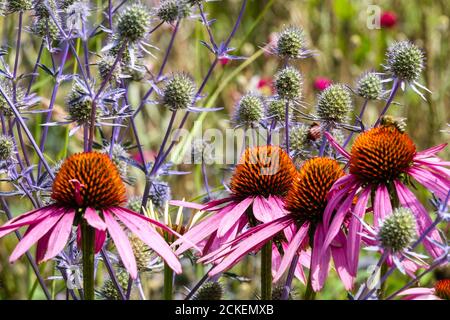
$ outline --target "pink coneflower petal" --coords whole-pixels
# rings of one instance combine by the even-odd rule
[[[61,210],[61,208],[54,206],[50,206],[41,208],[22,215],[10,220],[0,227],[0,238],[18,229],[23,226],[32,224],[36,224],[43,220],[49,215],[57,211]]]
[[[47,246],[47,250],[45,255],[42,261],[48,260],[54,257],[61,252],[64,248],[71,233],[73,221],[75,216],[75,210],[70,210],[64,213],[62,217],[54,227],[50,235]]]
[[[415,216],[418,227],[418,234],[422,234],[432,223],[432,221],[427,211],[417,199],[413,193],[405,186],[401,182],[395,181],[394,182],[400,202],[404,207],[410,208]],[[424,246],[431,255],[435,258],[439,257],[443,253],[442,249],[439,248],[426,238],[425,238],[423,242]],[[427,236],[439,243],[442,243],[442,239],[435,227]]]
[[[119,208],[115,208],[110,210],[117,218],[137,236],[145,243],[164,259],[169,266],[177,273],[181,273],[182,271],[181,265],[179,261],[169,246],[162,237],[158,234],[154,228],[149,225],[146,221],[138,216],[134,216],[127,214],[123,214]]]
[[[272,219],[275,219],[283,216],[287,214],[287,210],[284,207],[284,203],[283,199],[277,196],[273,196],[271,194],[267,200],[272,209],[271,213],[272,215]]]
[[[357,189],[353,189],[348,195],[348,196],[342,204],[337,210],[335,215],[329,227],[324,224],[324,232],[326,232],[326,236],[323,245],[323,249],[327,248],[331,243],[341,228],[343,222],[351,206],[355,196]]]
[[[214,267],[209,273],[210,276],[213,276],[224,271],[228,269],[238,262],[241,257],[254,250],[255,248],[260,247],[269,239],[282,230],[293,221],[288,217],[283,217],[268,223],[263,225],[266,226],[256,233],[253,234],[240,244],[231,254],[227,255],[225,259],[219,264]]]
[[[106,210],[103,211],[105,221],[108,231],[110,235],[113,240],[121,259],[124,266],[130,274],[130,275],[134,280],[137,276],[137,268],[135,259],[132,248],[130,244],[127,236],[121,228],[117,221],[114,218],[111,213]]]
[[[349,227],[347,248],[348,264],[350,272],[355,277],[357,273],[358,260],[360,248],[361,238],[362,225],[359,219],[352,218]],[[354,215],[363,220],[365,214],[366,208],[369,198],[371,192],[370,188],[366,188],[360,195],[354,209]]]
[[[104,231],[107,227],[105,223],[100,217],[96,210],[92,208],[89,207],[85,209],[84,218],[88,223],[89,225],[98,230]]]
[[[348,152],[342,147],[340,145],[334,138],[330,133],[326,132],[324,133],[328,140],[331,145],[343,156],[348,159],[350,159],[350,153]]]
[[[228,202],[233,202],[235,198],[231,197],[226,197],[226,198],[214,200],[209,201],[208,203],[203,206],[201,210],[208,211],[214,211],[222,209],[221,205]]]
[[[253,205],[253,214],[256,219],[264,223],[266,222],[270,222],[272,220],[271,207],[267,202],[264,197],[260,196],[258,196],[254,198]]]
[[[356,190],[353,184],[350,184],[345,186],[340,190],[336,192],[328,193],[328,202],[323,215],[323,222],[325,226],[331,225],[330,224],[331,218],[335,210],[342,201],[347,201],[349,197],[350,199],[349,193],[353,193],[353,195],[355,194]]]
[[[313,290],[317,292],[321,290],[324,284],[329,272],[330,267],[331,251],[329,247],[323,250],[317,250],[323,246],[323,242],[325,238],[324,229],[322,224],[319,224],[316,228],[312,252],[311,263],[311,282]]]
[[[229,204],[220,211],[205,219],[190,229],[183,237],[193,243],[198,243],[202,240],[214,233],[217,230],[221,220],[228,214],[228,212],[234,208],[235,205]],[[191,243],[184,242],[182,239],[178,239],[178,240],[174,242],[173,246],[179,245],[175,253],[178,255],[193,247]]]
[[[227,213],[226,219],[221,219],[217,233],[217,235],[220,237],[224,236],[229,229],[234,225],[245,212],[250,205],[251,205],[253,201],[253,197],[248,197],[237,204],[232,210]]]
[[[107,233],[106,231],[103,231],[95,229],[95,246],[94,250],[95,254],[96,254],[101,251],[101,250],[106,239]]]
[[[445,200],[450,188],[450,181],[445,180],[441,177],[427,170],[421,168],[413,167],[408,172],[411,176],[428,189],[432,192],[435,193],[438,198]]]
[[[285,252],[279,268],[273,280],[276,283],[282,276],[291,263],[295,255],[298,251],[302,244],[306,236],[307,236],[310,225],[307,221],[299,229],[295,235],[290,242]]]
[[[170,200],[169,203],[170,205],[182,207],[199,210],[204,210],[202,209],[206,206],[204,204],[200,204],[186,201],[176,200]]]
[[[48,241],[53,228],[52,228],[40,239],[38,241],[36,247],[36,259],[37,263],[41,263],[43,261],[45,254],[47,251]],[[28,228],[27,233],[33,228],[33,225],[32,225]]]
[[[58,211],[51,214],[33,226],[32,230],[27,233],[18,244],[12,253],[10,257],[10,262],[14,262],[16,260],[21,256],[34,244],[40,239],[58,222],[61,217],[61,211]]]
[[[358,181],[355,175],[351,174],[347,174],[338,179],[333,185],[329,192],[330,196],[328,197],[331,197],[331,193],[339,191],[342,187],[346,186],[350,187],[357,184],[359,182]]]
[[[344,235],[341,231],[336,238],[333,244],[337,243],[331,246],[331,253],[333,258],[336,271],[343,283],[346,290],[352,290],[353,286],[354,278],[356,275],[356,271],[357,267],[358,257],[354,258],[355,259],[348,262],[356,261],[356,266],[350,266],[347,262],[346,251],[348,252],[349,250],[345,248],[345,244],[346,240]],[[359,244],[358,246],[358,252],[359,250]]]
[[[447,143],[445,143],[443,144],[437,145],[433,147],[420,151],[416,153],[415,159],[419,159],[428,157],[436,155],[438,153],[444,149],[447,145]]]
[[[375,192],[375,198],[373,206],[374,214],[374,223],[375,227],[378,227],[379,221],[383,221],[386,216],[392,214],[392,207],[390,198],[389,193],[387,188],[384,184],[380,184],[377,188]]]
[[[400,292],[398,295],[434,295],[435,291],[434,288],[411,288]]]

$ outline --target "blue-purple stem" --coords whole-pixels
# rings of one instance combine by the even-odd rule
[[[359,115],[359,121],[362,121],[363,116],[366,110],[367,105],[369,100],[365,99]],[[354,130],[353,132],[352,130],[346,139],[343,145],[343,149],[344,148],[347,146],[354,134]],[[355,125],[356,127],[358,123],[358,119],[356,119],[355,121]]]
[[[283,290],[281,298],[281,300],[288,300],[292,285],[293,279],[295,275],[296,266],[297,266],[299,259],[299,255],[300,254],[296,253],[291,263]]]
[[[374,127],[378,126],[380,124],[381,120],[381,118],[385,115],[389,108],[394,98],[396,93],[398,90],[400,86],[400,80],[396,79],[394,79],[393,87],[392,87],[390,95],[388,99],[384,108],[383,109],[374,125]]]
[[[290,150],[290,146],[289,127],[289,101],[286,101],[285,108],[285,137],[286,151],[289,155]]]

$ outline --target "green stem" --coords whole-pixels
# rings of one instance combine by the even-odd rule
[[[164,289],[163,296],[164,300],[172,300],[173,286],[173,271],[165,262],[164,264]]]
[[[311,271],[310,271],[308,276],[308,280],[306,289],[305,294],[305,300],[315,300],[316,294],[317,293],[313,290],[311,280]]]
[[[261,253],[261,300],[271,300],[272,296],[272,276],[271,272],[272,264],[272,242],[270,241],[263,246]]]
[[[382,300],[385,298],[386,289],[387,285],[387,281],[385,281],[381,283],[379,294],[379,299]],[[380,278],[380,279],[384,279],[383,278],[387,272],[388,268],[388,266],[386,262],[383,262],[381,269]]]
[[[95,231],[92,227],[88,225],[86,221],[83,220],[81,223],[82,231],[82,241],[83,263],[83,278],[84,300],[95,300],[94,291],[94,251]]]

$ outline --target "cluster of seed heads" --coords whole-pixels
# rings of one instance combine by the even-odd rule
[[[395,77],[403,81],[412,82],[418,79],[424,67],[424,55],[421,49],[409,41],[403,41],[399,42],[396,42],[389,47],[387,53],[387,60],[386,69]]]
[[[286,28],[279,33],[277,42],[277,46],[276,50],[278,55],[283,58],[294,59],[299,58],[305,46],[305,38],[303,32],[303,30],[299,28],[294,26],[295,27],[290,27]]]
[[[221,300],[223,296],[223,286],[218,282],[212,281],[208,281],[210,282],[205,283],[198,291],[194,298],[194,300]]]
[[[264,114],[264,99],[260,95],[253,93],[248,93],[241,97],[236,107],[233,118],[233,122],[238,126],[252,127],[261,120]]]
[[[148,9],[139,3],[135,3],[125,8],[119,17],[117,25],[117,29],[120,39],[129,41],[130,42],[135,42],[143,39],[148,30],[150,26],[150,22],[151,16]]]
[[[161,20],[168,23],[172,23],[178,20],[189,16],[190,12],[190,5],[191,7],[190,1],[182,0],[162,0],[159,6],[156,11],[156,14],[159,18]]]
[[[382,247],[390,250],[393,252],[398,252],[407,248],[417,233],[415,227],[416,223],[413,215],[410,209],[404,208],[398,208],[383,221],[378,234]]]
[[[367,100],[375,100],[381,98],[383,88],[380,76],[374,72],[369,72],[362,75],[358,81],[356,90],[357,94]]]
[[[169,78],[165,81],[163,91],[162,104],[169,108],[170,110],[175,111],[181,109],[186,109],[192,104],[195,97],[195,89],[196,87],[191,77],[184,73],[175,73]]]
[[[9,159],[13,156],[14,150],[14,144],[13,139],[9,136],[4,135],[0,135],[0,161],[5,161]]]
[[[349,113],[353,108],[352,100],[350,92],[347,87],[341,84],[332,84],[323,91],[319,96],[317,106],[317,114],[319,118],[323,121],[339,123],[344,123],[347,121]]]
[[[100,291],[100,296],[107,300],[121,300],[121,297],[114,283],[111,279],[107,279],[104,283]],[[120,268],[116,274],[116,276],[118,283],[124,292],[127,290],[128,286],[129,275],[124,269]]]
[[[302,93],[303,78],[300,72],[295,68],[291,66],[287,66],[276,73],[275,78],[275,87],[278,94],[280,98],[288,100],[300,100]]]

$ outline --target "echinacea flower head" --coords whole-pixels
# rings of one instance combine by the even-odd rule
[[[305,47],[305,37],[301,28],[295,27],[287,27],[280,32],[278,36],[276,51],[279,56],[283,58],[294,59],[298,59],[304,55]]]
[[[211,201],[202,207],[202,211],[214,212],[195,225],[184,235],[189,242],[198,244],[207,239],[202,251],[205,254],[218,248],[224,243],[234,239],[246,226],[271,221],[276,217],[282,216],[285,212],[283,205],[283,198],[287,193],[296,174],[296,169],[290,158],[283,149],[277,146],[268,145],[246,149],[235,169],[230,182],[231,195],[226,198]],[[180,239],[174,244],[180,246],[175,253],[180,254],[193,246]]]
[[[195,96],[195,84],[191,77],[185,73],[175,73],[169,78],[164,82],[163,95],[162,100],[162,104],[167,107],[171,110],[174,111],[187,108],[193,103]]]
[[[117,27],[118,35],[122,40],[126,40],[131,42],[135,42],[144,38],[149,29],[151,20],[151,16],[149,10],[139,3],[134,3],[123,10],[120,15],[117,23]]]
[[[376,100],[382,97],[383,92],[383,88],[382,81],[380,77],[377,73],[373,72],[367,72],[360,77],[357,82],[356,93],[363,98],[367,100]]]
[[[248,93],[241,97],[241,98],[236,106],[233,117],[233,123],[237,126],[252,127],[259,123],[262,120],[265,106],[263,97],[258,94],[254,93]]]
[[[333,246],[323,253],[320,249],[325,237],[323,226],[323,214],[328,201],[327,194],[335,182],[344,175],[343,170],[336,160],[323,157],[317,157],[306,161],[299,170],[287,194],[284,205],[286,211],[285,214],[249,229],[234,240],[224,244],[219,249],[200,260],[217,263],[209,273],[211,276],[224,271],[240,261],[247,253],[256,251],[267,242],[278,238],[282,234],[280,245],[283,251],[283,256],[280,260],[274,273],[274,282],[278,281],[290,265],[295,255],[299,254],[312,244],[312,254],[307,267],[311,267],[312,288],[317,292],[322,288],[328,273],[331,257],[333,257],[337,271],[346,288],[351,288],[354,280],[349,274],[345,259],[346,244],[344,230],[340,230],[339,235]],[[296,269],[296,276],[305,283],[303,270],[300,262]],[[278,247],[274,247],[277,253]]]
[[[276,73],[275,78],[275,86],[277,93],[282,99],[293,100],[299,100],[302,96],[303,78],[300,72],[296,68],[291,66],[287,66]]]
[[[382,247],[393,252],[397,252],[406,249],[416,235],[416,224],[415,219],[410,209],[404,208],[396,208],[392,214],[390,215],[383,221],[378,234]]]
[[[13,156],[14,152],[14,143],[12,137],[4,135],[0,135],[0,161],[5,161],[9,159]]]
[[[37,242],[37,262],[45,261],[53,258],[63,250],[72,232],[72,225],[79,226],[83,220],[95,230],[95,253],[100,252],[108,233],[111,237],[121,258],[122,263],[133,279],[137,277],[136,260],[126,231],[122,230],[121,224],[137,236],[147,245],[158,254],[177,272],[181,272],[181,265],[164,239],[157,233],[152,225],[157,226],[172,234],[177,234],[162,224],[121,206],[126,200],[126,189],[120,177],[119,171],[106,154],[93,152],[75,154],[64,161],[59,170],[53,183],[51,196],[55,203],[45,207],[37,209],[12,219],[0,227],[0,238],[24,226],[29,226],[28,231],[19,243],[10,257],[11,262],[15,261]]]
[[[188,17],[190,13],[190,7],[188,1],[184,0],[162,0],[159,6],[156,10],[156,16],[158,16],[160,20],[168,23],[172,23],[180,19]]]
[[[415,219],[416,233],[420,235],[431,226],[432,220],[427,211],[408,187],[413,179],[426,188],[442,201],[446,201],[448,192],[450,188],[450,163],[439,158],[435,155],[445,148],[445,144],[436,146],[423,151],[417,151],[414,143],[407,134],[398,130],[395,126],[390,125],[373,128],[360,134],[355,140],[350,153],[343,149],[330,134],[325,133],[330,142],[349,162],[349,174],[339,179],[330,191],[330,199],[324,214],[325,225],[327,236],[324,246],[330,245],[338,231],[337,226],[341,225],[348,214],[356,195],[357,201],[352,212],[352,216],[349,223],[348,250],[348,259],[353,275],[356,274],[358,254],[361,238],[361,222],[365,215],[371,193],[375,194],[372,201],[375,228],[379,227],[379,221],[382,221],[393,212],[392,195],[397,197],[399,205],[411,211]],[[443,251],[438,244],[443,243],[437,229],[433,227],[423,242],[425,249],[435,258],[440,257]]]
[[[320,93],[318,100],[316,109],[317,115],[321,121],[339,123],[343,123],[347,122],[349,114],[353,109],[353,105],[351,96],[350,92],[347,87],[341,84],[332,84]]]
[[[438,280],[432,288],[428,288],[420,287],[407,289],[399,293],[400,296],[405,296],[404,300],[450,300],[450,279],[444,279]]]

